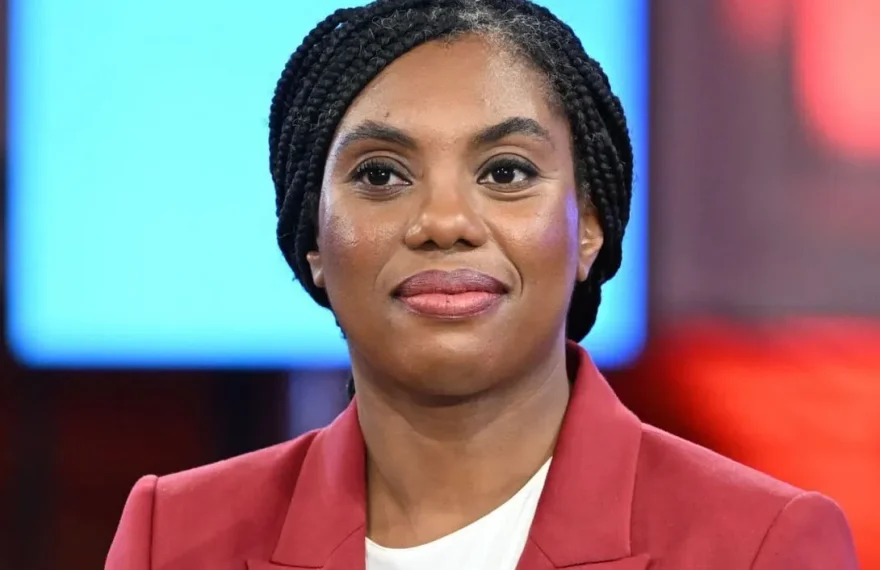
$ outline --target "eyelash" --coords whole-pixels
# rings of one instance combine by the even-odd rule
[[[389,161],[381,159],[369,159],[358,166],[352,174],[351,179],[355,182],[365,186],[376,187],[388,187],[388,185],[372,185],[365,181],[364,177],[369,173],[376,170],[387,171],[391,174],[406,181],[406,177],[400,174],[399,169],[396,165]],[[407,180],[406,186],[410,184]]]
[[[351,176],[351,180],[362,185],[377,188],[386,188],[412,184],[399,172],[400,168],[393,163],[382,159],[369,159],[358,166]],[[536,177],[538,173],[536,168],[525,160],[508,157],[501,157],[491,162],[483,168],[477,180],[482,180],[495,170],[503,168],[521,171],[527,179],[518,182],[504,183],[495,183],[494,186],[519,186],[527,183]],[[387,171],[392,175],[404,180],[406,184],[382,185],[372,185],[365,181],[364,177],[371,172],[377,170]]]
[[[528,184],[538,175],[537,169],[527,161],[510,157],[501,157],[491,162],[482,170],[478,180],[482,180],[493,171],[502,168],[521,171],[525,176],[525,180],[517,182],[505,183],[495,183],[494,186],[500,186],[517,187]]]

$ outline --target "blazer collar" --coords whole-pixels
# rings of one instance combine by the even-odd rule
[[[606,563],[602,568],[611,568],[614,561],[622,561],[613,568],[638,569],[646,567],[647,559],[640,557],[631,558],[631,517],[637,464],[642,431],[640,422],[619,400],[593,363],[586,351],[575,343],[568,343],[569,370],[577,370],[569,403],[560,431],[547,479],[530,532],[530,540],[557,568],[588,564]]]
[[[575,343],[568,343],[569,370],[575,370],[575,381],[546,482],[520,564],[519,570],[588,567],[592,570],[643,570],[648,564],[647,556],[633,556],[630,537],[632,505],[641,427],[639,420],[622,405],[584,350]],[[294,568],[355,570],[364,568],[366,511],[365,446],[359,427],[356,403],[352,403],[333,423],[317,434],[303,462],[277,545],[270,562],[250,561],[249,570],[270,570]]]

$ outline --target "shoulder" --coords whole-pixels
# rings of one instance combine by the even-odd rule
[[[753,563],[754,570],[770,570],[778,568],[817,568],[834,567],[843,570],[857,570],[858,564],[852,535],[847,521],[839,507],[834,502],[818,493],[804,492],[792,499],[780,510],[764,536]]]
[[[289,495],[296,480],[308,449],[318,432],[314,431],[280,444],[188,470],[159,477],[155,483],[157,497],[167,501],[203,501],[215,496],[222,496],[226,504],[231,506],[237,501],[245,501],[250,504],[260,495],[273,498],[278,495]]]
[[[656,428],[643,424],[635,490],[633,516],[634,539],[643,543],[648,550],[674,552],[684,566],[696,561],[718,561],[718,568],[781,568],[790,566],[773,564],[762,566],[761,560],[784,553],[789,561],[800,560],[803,554],[812,556],[819,565],[791,566],[802,568],[824,568],[827,563],[843,569],[857,568],[843,561],[855,561],[848,526],[838,506],[831,500],[817,493],[807,492]]]
[[[195,567],[207,560],[214,560],[222,567],[221,561],[268,555],[279,533],[304,460],[318,431],[277,445],[193,469],[159,477],[147,474],[135,484],[126,503],[105,567],[114,570],[154,567],[180,568]]]
[[[754,512],[754,507],[765,506],[772,514],[801,492],[798,488],[773,478],[712,451],[649,425],[642,424],[642,438],[639,452],[637,490],[643,492],[643,498],[655,501],[674,501],[678,508],[692,504],[695,509],[707,503],[729,504],[732,508],[740,504],[745,511]],[[683,503],[680,494],[686,494],[692,499]],[[663,496],[654,496],[653,491],[664,490]]]
[[[268,532],[273,525],[280,524],[285,514],[307,452],[318,432],[311,432],[293,440],[197,468],[160,477],[155,482],[155,528],[180,528],[199,533],[196,529],[218,527],[256,533]],[[242,528],[246,519],[248,529]]]

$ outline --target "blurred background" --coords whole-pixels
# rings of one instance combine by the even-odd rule
[[[221,8],[206,0],[113,2],[108,0],[4,0],[2,7],[2,142],[4,343],[0,363],[0,570],[100,569],[129,490],[140,474],[179,471],[282,441],[328,422],[345,406],[346,354],[332,319],[300,292],[274,243],[273,195],[266,142],[268,108],[277,75],[306,32],[345,0],[271,1]],[[621,397],[643,419],[801,487],[819,490],[837,500],[851,520],[864,569],[880,570],[880,75],[880,0],[548,0],[543,2],[576,29],[588,52],[602,62],[627,108],[637,155],[637,195],[621,274],[609,287],[596,329],[585,342]]]

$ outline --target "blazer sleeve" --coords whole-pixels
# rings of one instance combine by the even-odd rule
[[[138,480],[129,495],[122,513],[121,519],[107,557],[104,570],[151,570],[152,566],[151,560],[153,525],[153,515],[157,477],[150,474]]]
[[[805,492],[792,499],[780,512],[766,533],[752,566],[754,570],[858,570],[858,564],[850,528],[841,510],[834,502],[818,493]]]

